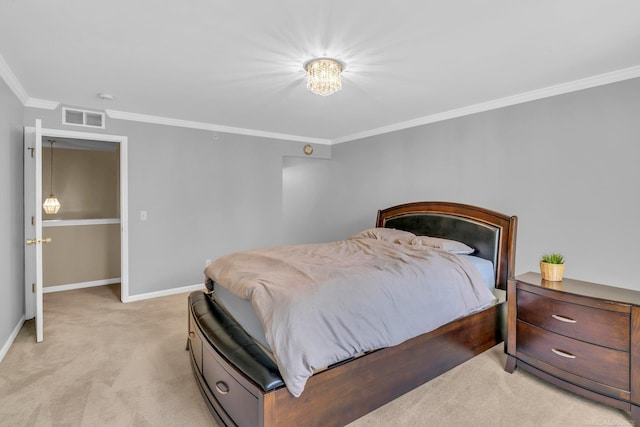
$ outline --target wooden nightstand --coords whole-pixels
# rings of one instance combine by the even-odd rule
[[[640,292],[565,278],[562,282],[543,281],[539,273],[526,273],[509,281],[507,290],[508,312],[507,360],[505,370],[511,373],[518,367],[567,390],[623,410],[630,411],[633,421],[640,421]]]

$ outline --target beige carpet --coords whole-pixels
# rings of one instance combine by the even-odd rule
[[[0,366],[0,426],[215,426],[193,378],[185,345],[187,315],[185,294],[125,304],[119,302],[115,285],[45,295],[45,341],[36,345],[32,321],[27,322]],[[392,426],[623,426],[632,425],[628,414],[584,399],[556,388],[520,371],[510,375],[503,371],[505,357],[499,345],[453,370],[352,423],[349,427]]]

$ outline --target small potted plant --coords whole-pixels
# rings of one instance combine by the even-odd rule
[[[559,253],[551,253],[549,254],[545,254],[541,257],[540,264],[541,275],[543,280],[552,281],[562,281],[564,270],[564,256]]]

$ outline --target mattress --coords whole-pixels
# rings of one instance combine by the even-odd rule
[[[270,346],[267,344],[264,329],[250,301],[236,296],[223,287],[214,284],[214,291],[217,299],[223,307],[245,330],[250,335],[269,352],[271,352]],[[495,270],[492,262],[488,260],[471,255],[457,255],[470,261],[479,272],[488,288],[493,291],[495,287]]]
[[[493,263],[490,261],[476,256],[470,255],[457,255],[470,261],[478,271],[482,277],[485,283],[490,290],[494,290],[496,281],[495,276],[495,269]]]

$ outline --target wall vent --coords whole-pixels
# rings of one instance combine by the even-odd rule
[[[105,129],[105,114],[100,112],[91,111],[75,109],[63,107],[62,112],[63,115],[62,120],[63,124],[68,125]]]

